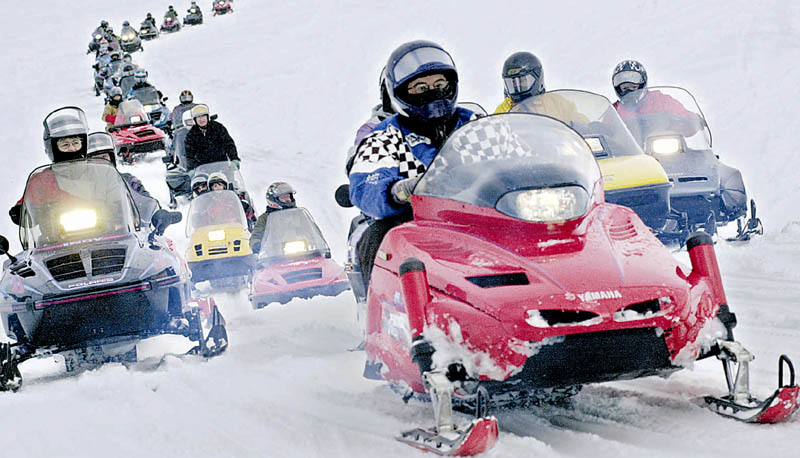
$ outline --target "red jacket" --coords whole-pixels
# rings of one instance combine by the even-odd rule
[[[696,114],[688,110],[678,101],[672,97],[662,93],[657,90],[651,90],[646,93],[642,101],[634,107],[624,104],[619,101],[615,102],[614,106],[622,119],[625,120],[631,119],[639,115],[658,113],[667,113],[690,119],[696,117]]]

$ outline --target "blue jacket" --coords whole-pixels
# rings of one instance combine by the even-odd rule
[[[400,214],[408,209],[407,205],[397,204],[391,195],[391,187],[396,181],[421,175],[427,168],[438,153],[438,149],[429,138],[417,134],[398,122],[398,116],[394,115],[378,124],[361,142],[356,150],[355,159],[349,173],[351,202],[367,215],[374,218],[380,219]],[[454,130],[475,117],[474,112],[458,107],[455,116],[457,117]]]

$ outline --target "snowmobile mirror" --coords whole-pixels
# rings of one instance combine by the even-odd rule
[[[162,100],[162,102],[165,102],[169,100],[169,97],[163,97]]]
[[[162,162],[165,164],[170,164],[172,161],[173,160],[171,156],[166,156],[162,157]]]
[[[9,242],[4,236],[0,235],[0,256],[5,255],[7,255],[10,260],[12,264],[17,262],[17,259],[8,252],[9,248],[10,247]]]
[[[212,115],[211,115],[209,119],[213,121],[214,119],[215,121],[218,117],[218,115],[216,114]]]
[[[153,214],[151,221],[155,229],[154,232],[158,235],[162,235],[168,226],[178,223],[182,220],[182,214],[179,212],[173,212],[161,209],[160,209]]]
[[[335,194],[335,199],[337,203],[340,207],[347,208],[352,208],[353,205],[349,197],[349,184],[343,184],[336,189]]]

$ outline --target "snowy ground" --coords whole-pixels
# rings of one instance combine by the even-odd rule
[[[645,63],[652,84],[681,84],[696,94],[713,130],[716,150],[728,164],[742,169],[750,194],[757,199],[768,235],[744,245],[718,244],[718,251],[729,300],[740,321],[736,336],[758,356],[751,380],[761,396],[775,388],[776,358],[783,352],[800,362],[800,320],[795,303],[800,294],[800,226],[795,225],[798,193],[796,136],[800,46],[800,3],[777,1],[642,1],[440,2],[269,2],[237,0],[235,15],[206,19],[206,24],[148,43],[134,59],[149,70],[151,79],[175,104],[180,90],[189,88],[218,115],[239,144],[243,173],[259,209],[268,183],[288,180],[299,190],[298,199],[315,216],[340,262],[344,256],[346,228],[352,214],[337,208],[331,195],[344,179],[341,162],[356,130],[377,100],[377,76],[388,54],[402,41],[419,38],[436,40],[450,50],[461,72],[460,98],[492,108],[501,98],[500,68],[508,53],[529,49],[542,58],[548,88],[583,88],[611,96],[610,73],[617,61],[634,56]],[[392,440],[397,431],[431,423],[430,407],[414,401],[407,406],[382,383],[362,379],[363,353],[347,351],[359,342],[351,293],[325,299],[302,300],[254,312],[242,294],[217,296],[228,322],[231,346],[226,354],[209,362],[160,356],[166,351],[179,351],[184,342],[164,339],[142,345],[144,360],[129,368],[114,364],[74,376],[65,376],[58,360],[35,361],[23,367],[27,385],[17,394],[0,394],[3,456],[300,456],[309,457],[426,456]],[[665,380],[656,378],[586,387],[573,408],[500,413],[501,440],[487,456],[588,457],[608,456],[707,457],[797,456],[800,416],[778,426],[751,426],[720,418],[694,405],[688,399],[725,389],[718,363],[709,360]],[[40,0],[16,4],[16,14],[0,16],[0,101],[0,128],[6,152],[0,178],[6,184],[5,205],[9,206],[21,195],[28,171],[46,161],[41,144],[42,119],[52,109],[69,104],[84,107],[94,129],[101,130],[102,101],[92,96],[90,59],[84,54],[91,30],[105,18],[119,31],[123,19],[138,24],[148,10],[161,17],[166,1],[106,2]],[[149,189],[166,203],[163,165],[156,159],[133,168]],[[14,226],[0,218],[0,231],[18,248]],[[168,234],[183,245],[183,226],[172,227]],[[173,3],[181,11],[189,4]]]

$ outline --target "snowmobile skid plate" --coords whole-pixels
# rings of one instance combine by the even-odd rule
[[[764,400],[759,400],[749,395],[748,364],[753,357],[736,342],[727,342],[718,358],[722,360],[730,395],[723,397],[705,396],[703,400],[707,407],[721,415],[750,423],[777,423],[788,419],[798,408],[798,397],[800,390],[796,383],[794,368],[789,358],[785,355],[780,356],[778,364],[778,389],[769,397]],[[738,369],[734,380],[731,368],[732,361],[738,364]],[[788,368],[789,384],[784,383],[784,367]]]
[[[470,424],[465,427],[448,432],[437,433],[434,428],[430,430],[416,429],[402,433],[398,440],[422,450],[445,456],[472,456],[485,452],[495,444],[498,436],[498,425],[495,416],[474,419]]]

